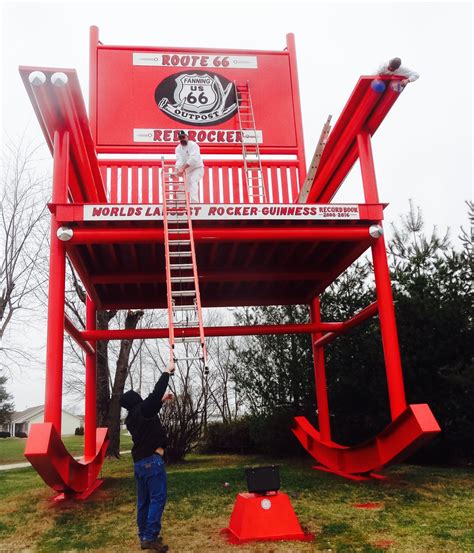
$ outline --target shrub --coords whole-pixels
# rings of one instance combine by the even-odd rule
[[[84,428],[82,427],[77,427],[75,430],[75,435],[78,436],[83,436],[84,434]]]
[[[220,422],[210,423],[207,428],[206,438],[203,449],[207,452],[212,453],[224,452],[229,453],[245,453],[253,450],[253,445],[250,439],[250,422],[249,417],[245,417],[229,422]]]
[[[248,415],[228,423],[213,423],[208,425],[206,438],[203,447],[204,451],[210,453],[260,453],[281,456],[288,456],[299,455],[305,452],[291,431],[294,414],[293,409],[277,409],[274,414],[262,415]]]
[[[250,419],[250,437],[253,444],[255,452],[279,456],[291,456],[304,454],[305,451],[291,431],[293,423],[294,416],[298,414],[302,415],[306,413],[295,413],[293,409],[289,408],[277,408],[273,413],[265,415],[253,416]]]
[[[11,433],[6,431],[1,431],[0,434],[0,438],[9,438],[11,437]]]

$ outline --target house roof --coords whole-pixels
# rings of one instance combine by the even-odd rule
[[[44,410],[44,405],[37,406],[31,407],[22,411],[16,412],[12,414],[10,422],[20,423],[28,420],[37,415],[42,413]],[[62,410],[63,413],[66,413],[81,420],[81,416],[75,415],[64,410]]]
[[[37,414],[41,413],[44,409],[44,405],[37,406],[31,407],[19,412],[14,412],[11,417],[11,422],[21,422],[28,419]]]

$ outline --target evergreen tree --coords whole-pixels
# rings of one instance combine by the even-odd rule
[[[418,459],[441,462],[473,459],[474,455],[474,423],[471,416],[474,391],[474,355],[472,335],[472,277],[473,273],[472,234],[462,231],[462,248],[458,252],[451,243],[448,234],[440,235],[435,227],[429,236],[425,234],[421,211],[410,204],[409,213],[401,219],[401,224],[393,226],[393,236],[388,245],[399,338],[408,403],[429,403],[442,429],[441,436],[428,448],[424,448]],[[314,421],[315,405],[313,366],[310,337],[306,335],[273,335],[249,337],[234,344],[236,358],[233,375],[240,392],[245,398],[250,412],[258,416],[253,423],[260,440],[267,439],[270,448],[279,439],[291,442],[291,435],[282,428],[294,414],[304,414]],[[385,370],[378,317],[374,317],[325,347],[325,359],[332,433],[333,440],[348,445],[359,443],[377,434],[390,422],[390,417]],[[375,300],[375,290],[371,279],[372,269],[370,261],[360,261],[349,268],[321,296],[322,319],[326,321],[344,321]],[[236,316],[237,322],[246,325],[309,322],[309,312],[306,306],[248,308]],[[473,207],[470,203],[470,219],[474,224]],[[285,451],[284,444],[278,444],[279,451]]]
[[[472,320],[472,237],[465,233],[461,250],[457,252],[451,244],[448,235],[439,236],[435,228],[429,237],[424,234],[421,211],[411,205],[409,215],[403,218],[401,227],[394,227],[394,237],[390,244],[393,270],[392,278],[396,305],[400,344],[407,392],[407,400],[411,403],[428,403],[442,428],[440,437],[418,457],[426,457],[428,453],[439,461],[450,462],[472,458],[474,451],[474,423],[472,419],[472,399],[474,392],[474,348]],[[471,222],[473,222],[471,205]]]
[[[264,335],[262,336],[251,336],[240,341],[233,346],[237,355],[237,360],[233,370],[234,377],[237,387],[245,395],[251,414],[262,415],[272,413],[279,408],[290,408],[295,411],[304,410],[310,405],[314,405],[313,393],[314,385],[307,386],[313,380],[312,373],[311,341],[307,335]],[[265,307],[248,308],[235,314],[237,324],[251,326],[265,324],[308,323],[310,310],[305,306],[271,306]]]
[[[4,424],[9,422],[10,418],[14,411],[14,405],[12,401],[12,396],[8,393],[5,385],[7,381],[7,376],[0,376],[0,425]]]

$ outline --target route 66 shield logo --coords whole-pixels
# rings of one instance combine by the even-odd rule
[[[219,99],[215,89],[216,83],[210,75],[184,74],[176,78],[176,87],[174,95],[175,102],[184,109],[190,112],[201,113],[205,111],[211,111],[217,106]]]
[[[157,87],[155,91],[155,100],[160,110],[168,116],[177,121],[199,126],[207,126],[227,120],[235,114],[237,110],[235,91],[233,83],[221,75],[208,71],[196,71],[190,73],[186,71],[168,76]]]

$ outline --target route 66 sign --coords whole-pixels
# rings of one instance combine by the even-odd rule
[[[182,105],[185,110],[198,113],[214,110],[218,103],[219,98],[216,89],[216,83],[210,75],[185,74],[176,78],[177,86],[175,90],[174,97],[176,104]]]
[[[168,76],[155,89],[155,100],[158,107],[161,111],[174,120],[198,126],[208,126],[228,120],[236,113],[237,108],[234,84],[221,75],[210,71],[196,71],[190,72],[186,71]]]

